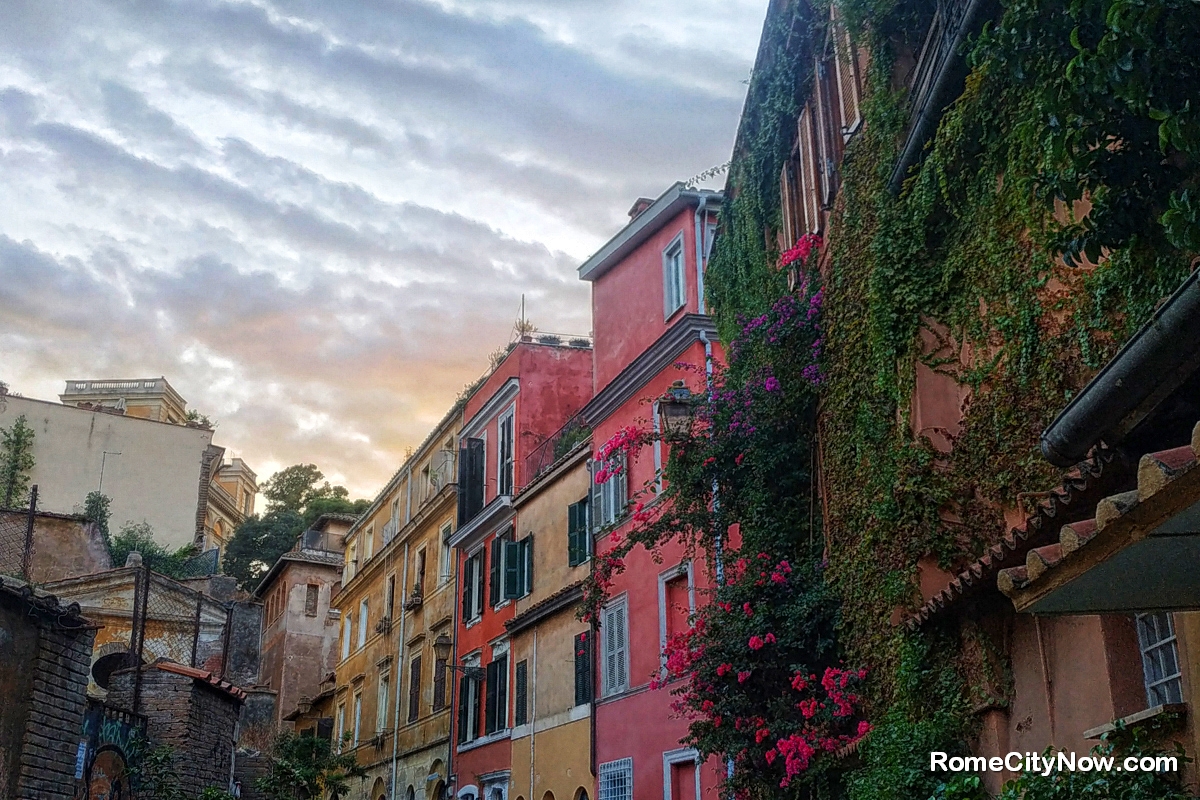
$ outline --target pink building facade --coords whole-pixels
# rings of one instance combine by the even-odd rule
[[[708,369],[722,362],[723,354],[705,305],[703,280],[722,195],[675,185],[655,201],[639,200],[631,211],[631,221],[579,269],[580,277],[592,284],[595,395],[582,411],[597,447],[627,425],[650,430],[656,426],[657,400],[679,379],[694,393],[705,393]],[[681,545],[663,547],[660,563],[639,547],[626,560],[626,570],[615,580],[599,621],[595,698],[595,762],[598,800],[697,800],[716,797],[721,764],[699,762],[696,752],[679,744],[687,732],[687,722],[672,713],[670,689],[650,690],[650,681],[661,674],[661,655],[667,638],[683,629],[707,583],[703,564],[690,562]],[[666,456],[658,446],[641,449],[616,477],[594,487],[591,511],[595,553],[603,554],[613,534],[622,535],[629,525],[628,509],[639,502],[650,503],[660,489],[658,476]]]

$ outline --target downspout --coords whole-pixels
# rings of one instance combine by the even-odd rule
[[[398,731],[400,716],[400,707],[402,680],[402,668],[404,663],[405,629],[406,615],[404,609],[404,599],[407,595],[409,543],[405,542],[403,564],[403,576],[401,580],[400,611],[400,623],[398,631],[397,656],[398,662],[393,674],[395,678],[394,723],[392,732],[393,736],[393,749],[391,769],[391,787],[389,797],[395,800],[397,792]]]
[[[411,467],[407,470],[406,483],[406,496],[405,519],[405,525],[411,520],[411,496],[412,482]]]
[[[530,749],[529,794],[530,798],[535,797],[534,783],[535,773],[536,710],[537,706],[536,698],[537,694],[536,690],[537,680],[537,626],[533,630],[532,653],[532,667],[531,686],[527,694],[527,700],[530,704]]]
[[[450,724],[447,749],[446,772],[446,788],[455,787],[453,794],[457,794],[457,782],[454,778],[453,757],[455,752],[457,732],[457,689],[459,681],[455,676],[455,670],[445,667],[448,673],[447,678],[450,682],[450,704],[449,708]],[[454,594],[452,600],[453,613],[451,631],[452,646],[450,663],[457,663],[457,633],[460,620],[461,602],[460,570],[458,560],[459,556],[456,550],[452,553],[454,577]],[[441,797],[434,800],[443,800]]]
[[[694,240],[696,252],[697,289],[698,297],[698,312],[703,315],[706,311],[704,277],[705,261],[704,256],[706,252],[705,241],[707,230],[707,219],[706,206],[708,197],[703,193],[700,197],[698,206],[694,214],[695,224],[695,236]],[[703,224],[701,219],[703,214]]]
[[[712,343],[705,330],[700,330],[699,339],[703,343],[705,352],[706,398],[711,405],[714,386],[714,375]],[[719,586],[724,581],[723,560],[722,556],[723,546],[723,536],[721,531],[717,530],[714,534],[714,553],[715,575]],[[713,499],[714,513],[718,510],[719,506],[717,480],[714,476],[711,487]]]

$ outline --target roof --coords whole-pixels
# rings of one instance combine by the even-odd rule
[[[155,669],[191,678],[231,697],[242,703],[246,698],[246,692],[240,688],[215,676],[210,672],[196,668],[183,665],[166,659],[161,658],[148,664],[142,665],[141,670]]]
[[[63,606],[55,595],[40,590],[20,579],[10,576],[0,576],[0,593],[18,598],[30,606],[31,613],[40,613],[53,618],[57,626],[63,628],[78,629],[98,627],[82,616],[80,604],[73,602]]]
[[[514,634],[526,629],[551,616],[574,606],[583,598],[583,580],[568,585],[546,598],[533,605],[513,618],[505,622],[505,627],[509,633]]]
[[[1142,456],[1138,464],[1136,489],[1105,497],[1097,503],[1092,517],[1061,526],[1056,540],[1028,550],[1024,564],[1001,569],[997,577],[998,589],[1013,600],[1018,610],[1045,613],[1069,611],[1048,602],[1048,595],[1101,564],[1121,566],[1113,557],[1132,545],[1157,534],[1167,539],[1183,539],[1188,533],[1169,524],[1173,518],[1200,500],[1200,470],[1195,470],[1200,452],[1200,426],[1199,422],[1193,429],[1191,443]],[[1163,578],[1172,574],[1174,566],[1192,573],[1195,563],[1172,564],[1170,560],[1161,560],[1134,572],[1151,571],[1153,575],[1132,574],[1133,579],[1153,577],[1168,592],[1173,583]],[[1110,575],[1103,585],[1090,587],[1093,595],[1121,591]],[[1195,529],[1185,520],[1182,528]],[[1146,587],[1152,594],[1156,587]],[[1147,610],[1133,607],[1124,610]]]
[[[285,568],[281,566],[287,562],[306,563],[332,567],[340,571],[344,565],[344,557],[330,553],[326,554],[316,551],[286,551],[270,568],[260,581],[252,594],[256,598],[261,598],[267,587],[271,585],[278,575]]]
[[[577,269],[581,280],[592,281],[598,279],[672,219],[687,208],[699,205],[701,201],[720,205],[724,196],[720,191],[691,189],[682,182],[676,182],[647,208],[635,217]]]
[[[996,577],[1001,570],[1023,564],[1030,549],[1052,543],[1059,528],[1064,524],[1085,518],[1102,498],[1117,490],[1128,476],[1126,465],[1112,449],[1099,447],[1091,458],[1068,472],[1060,486],[1049,492],[1022,524],[1012,529],[980,557],[965,568],[943,589],[932,597],[908,619],[906,624],[912,629],[919,626],[966,599],[995,591]]]

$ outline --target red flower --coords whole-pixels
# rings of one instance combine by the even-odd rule
[[[750,637],[748,644],[749,649],[756,651],[761,649],[764,645],[764,640],[757,635],[754,635]]]
[[[740,671],[738,674],[738,683],[744,683],[748,680],[751,675],[751,671]]]

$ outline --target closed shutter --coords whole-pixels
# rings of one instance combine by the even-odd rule
[[[435,659],[435,664],[433,680],[433,688],[432,711],[442,711],[446,706],[447,662],[445,659]]]
[[[584,561],[582,544],[580,535],[585,526],[581,523],[581,519],[586,512],[583,502],[568,505],[568,565],[574,567]]]
[[[496,661],[497,679],[497,709],[496,730],[501,730],[508,727],[508,681],[507,654]]]
[[[489,575],[489,598],[491,606],[496,606],[501,602],[502,582],[503,540],[498,536],[491,542],[491,565]]]
[[[484,734],[490,734],[496,730],[497,710],[497,691],[498,687],[497,670],[498,662],[493,661],[486,668],[486,683],[484,713]]]
[[[574,645],[575,706],[582,705],[590,702],[592,694],[592,676],[591,639],[589,633],[585,632],[575,636]]]
[[[515,667],[514,712],[514,726],[520,726],[526,724],[528,720],[528,662],[524,660],[517,663]]]
[[[410,682],[408,702],[408,722],[415,722],[419,717],[422,657],[418,655],[411,660],[410,675]]]
[[[520,596],[522,585],[522,574],[523,569],[522,550],[520,543],[506,540],[502,545],[503,559],[503,599],[514,599]]]
[[[468,715],[469,701],[468,692],[470,683],[466,676],[460,678],[458,690],[458,742],[463,743],[467,741],[468,737],[469,724]]]
[[[782,228],[783,237],[782,251],[786,251],[793,247],[804,232],[803,212],[797,184],[797,169],[798,165],[793,150],[793,156],[784,162],[781,168],[780,181]]]
[[[481,549],[475,556],[476,561],[474,573],[474,588],[472,592],[475,604],[474,612],[473,616],[478,616],[482,614],[485,602],[485,583],[487,566],[486,565],[487,549]]]
[[[625,690],[627,681],[626,613],[625,604],[620,603],[604,611],[603,627],[605,666],[605,693],[610,694]]]
[[[814,87],[815,106],[814,111],[814,125],[816,129],[816,149],[820,195],[820,206],[824,209],[831,207],[837,188],[836,157],[841,145],[840,133],[835,139],[835,114],[832,101],[832,66],[829,59],[821,58],[816,61]]]
[[[463,571],[462,602],[462,618],[464,622],[473,618],[474,614],[473,592],[474,582],[474,569],[476,565],[476,559],[473,557],[465,559]]]
[[[596,476],[600,468],[600,462],[595,460],[588,460],[588,467],[590,479],[589,488],[589,503],[591,510],[589,517],[589,529],[595,534],[604,524],[602,502],[602,485],[596,483]]]
[[[476,515],[483,508],[484,496],[485,445],[482,439],[468,438],[460,448],[459,459],[458,516],[458,523],[460,527]]]

